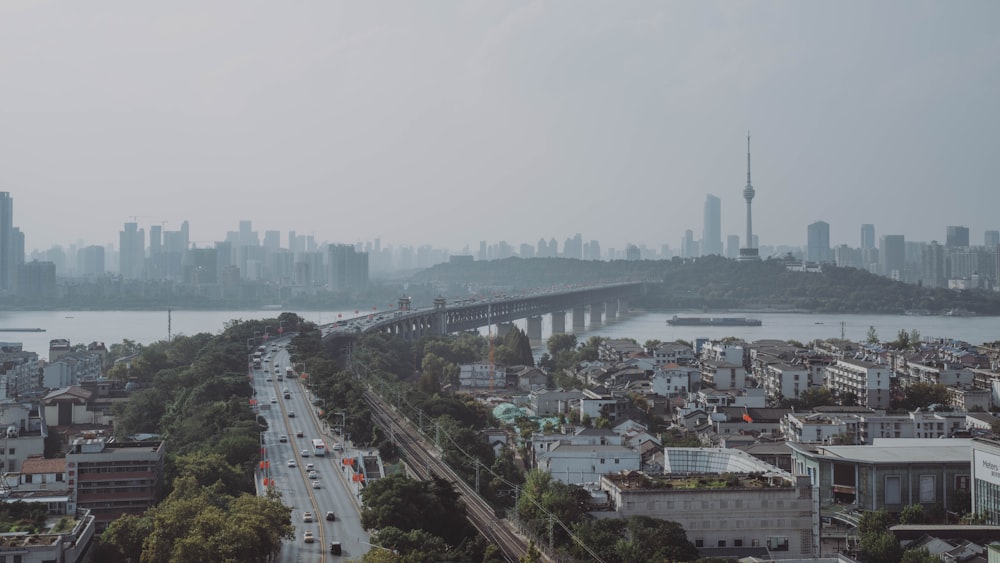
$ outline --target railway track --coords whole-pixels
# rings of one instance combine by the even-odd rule
[[[497,517],[492,507],[487,503],[438,456],[437,447],[413,428],[410,422],[391,408],[375,394],[366,390],[365,400],[371,410],[374,422],[395,437],[395,443],[405,454],[410,471],[421,480],[427,480],[434,476],[444,479],[454,484],[466,509],[467,518],[481,535],[498,546],[502,551],[508,561],[516,562],[527,553],[528,544],[527,539],[517,534],[509,521]]]

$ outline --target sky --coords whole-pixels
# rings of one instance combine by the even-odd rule
[[[984,230],[1000,229],[1000,109],[1000,1],[951,2],[908,0],[823,2],[512,0],[340,1],[173,0],[169,2],[2,0],[0,9],[0,191],[10,192],[28,251],[59,245],[116,243],[124,222],[175,230],[187,219],[192,240],[203,247],[250,219],[256,230],[292,230],[324,242],[357,242],[381,238],[382,244],[478,249],[479,241],[535,244],[541,238],[599,240],[604,249],[636,244],[677,249],[687,228],[701,239],[703,204],[708,193],[722,198],[722,236],[745,233],[746,135],[752,135],[753,225],[761,245],[805,245],[807,224],[820,220],[830,223],[830,244],[860,245],[860,224],[875,223],[877,236],[902,233],[907,240],[944,241],[946,225],[968,225],[973,243],[982,244]]]

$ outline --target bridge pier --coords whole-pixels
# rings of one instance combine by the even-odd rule
[[[557,311],[551,313],[552,323],[552,334],[562,334],[566,332],[566,311]]]
[[[497,334],[499,338],[502,338],[509,334],[514,327],[514,322],[502,322],[497,324]]]
[[[617,299],[613,299],[605,302],[605,313],[606,317],[609,322],[617,317],[618,309],[619,304]]]
[[[585,329],[585,307],[574,307],[572,310],[572,326],[574,330],[581,329]]]
[[[527,335],[530,341],[540,341],[542,338],[542,316],[535,316],[527,318]]]
[[[599,303],[595,303],[590,306],[590,322],[591,326],[598,326],[602,324],[604,304],[603,301]]]

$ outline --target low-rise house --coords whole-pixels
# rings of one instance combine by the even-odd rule
[[[493,389],[506,387],[506,371],[504,367],[492,365],[488,363],[477,363],[461,365],[459,376],[460,386],[465,389]]]
[[[536,390],[545,389],[548,381],[548,377],[546,373],[540,369],[532,366],[516,366],[507,372],[507,377],[516,379],[516,388],[521,391],[530,392]]]
[[[529,396],[529,403],[532,410],[537,416],[547,416],[563,414],[571,411],[574,405],[578,405],[583,396],[583,392],[579,390],[553,390],[539,389],[531,392]]]
[[[612,421],[616,420],[621,411],[623,411],[628,404],[628,399],[624,397],[619,397],[605,390],[599,388],[591,390],[583,390],[583,395],[580,401],[580,415],[582,420],[585,416],[594,419],[600,417],[605,417]]]
[[[804,559],[817,555],[819,516],[814,511],[808,479],[795,477],[738,450],[711,448],[664,448],[665,475],[653,476],[636,472],[607,475],[600,479],[601,489],[607,493],[610,507],[619,517],[644,516],[675,521],[684,528],[690,541],[706,556],[711,555],[711,548],[766,548],[773,559]]]
[[[839,517],[846,505],[865,510],[885,509],[889,513],[899,513],[905,506],[914,504],[950,506],[959,494],[969,494],[971,439],[948,439],[876,439],[873,445],[853,445],[833,446],[793,443],[788,444],[792,451],[793,473],[808,476],[817,489],[824,516]]]
[[[703,361],[701,367],[701,377],[702,381],[718,390],[735,389],[742,389],[746,387],[746,371],[742,364],[737,364],[721,361]]]
[[[677,342],[659,343],[656,347],[646,351],[653,361],[655,365],[660,366],[675,364],[681,366],[689,366],[693,364],[695,360],[695,355],[694,351],[690,346]]]
[[[651,390],[657,394],[669,397],[687,393],[696,389],[700,382],[701,373],[698,369],[688,366],[682,366],[672,363],[663,365],[655,371],[650,381]]]
[[[51,362],[43,368],[42,385],[45,389],[55,389],[79,384],[84,381],[101,379],[102,375],[104,359],[99,353],[83,352],[63,354],[57,361]]]
[[[859,428],[860,418],[855,415],[838,415],[819,413],[799,413],[791,412],[784,415],[781,422],[781,432],[785,439],[792,442],[830,444],[857,444],[859,439]]]
[[[7,533],[0,535],[0,556],[3,560],[24,563],[42,563],[47,562],[82,563],[90,557],[89,550],[96,531],[96,522],[89,510],[81,509],[69,514],[47,517],[41,533]]]

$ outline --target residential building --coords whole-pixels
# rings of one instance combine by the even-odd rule
[[[477,363],[461,365],[459,376],[460,386],[465,389],[486,389],[505,388],[507,383],[506,369],[501,366],[497,366],[487,363]]]
[[[711,548],[739,548],[746,552],[754,548],[767,548],[767,559],[807,559],[818,554],[819,515],[814,510],[808,477],[797,477],[738,450],[714,448],[664,448],[662,455],[664,474],[621,473],[605,475],[600,480],[601,489],[607,494],[610,507],[619,517],[644,516],[675,521],[683,527],[688,537],[705,557],[712,554]]]
[[[807,225],[807,246],[806,259],[808,262],[823,263],[833,263],[830,246],[830,227],[828,223],[824,221],[818,221]]]
[[[37,389],[39,384],[39,359],[37,353],[33,352],[21,351],[21,343],[2,343],[0,347],[0,402],[18,398],[23,394]]]
[[[970,232],[968,227],[962,226],[946,226],[946,242],[945,246],[950,249],[953,248],[966,248],[970,246]]]
[[[42,387],[46,389],[55,389],[72,385],[78,385],[83,381],[100,379],[103,372],[103,359],[100,354],[88,352],[80,352],[61,355],[58,360],[46,364],[42,371]]]
[[[369,256],[367,252],[357,252],[353,246],[340,244],[330,244],[327,251],[327,266],[328,270],[327,283],[330,290],[358,290],[367,287],[369,279]]]
[[[899,513],[905,506],[915,504],[949,506],[969,487],[971,439],[875,439],[872,445],[825,446],[796,443],[788,443],[792,450],[793,474],[807,475],[818,492],[823,516],[840,516],[843,506],[850,505],[863,510],[885,510],[891,513]]]
[[[682,366],[686,366],[690,365],[694,362],[695,358],[694,350],[689,346],[685,344],[677,342],[665,342],[659,344],[654,348],[650,350],[645,350],[647,354],[652,357],[654,365],[676,364]]]
[[[847,359],[840,359],[826,367],[827,385],[839,398],[851,393],[857,398],[858,404],[872,408],[889,408],[891,399],[890,392],[890,373],[889,367],[861,360]]]
[[[712,194],[708,194],[704,205],[703,226],[703,232],[701,248],[701,256],[716,255],[723,255],[723,248],[721,234],[721,200]]]
[[[971,473],[972,513],[983,517],[985,524],[996,526],[1000,524],[1000,442],[991,439],[977,438],[972,440],[971,447]]]
[[[746,371],[742,364],[734,364],[721,361],[703,361],[701,368],[701,378],[703,382],[719,390],[732,389],[741,389],[746,386]]]
[[[163,482],[164,442],[159,440],[141,441],[111,441],[103,437],[74,439],[66,455],[67,477],[70,487],[70,499],[69,510],[74,511],[79,508],[90,509],[96,520],[98,530],[102,530],[113,520],[124,514],[141,514],[159,500]]]
[[[555,390],[539,389],[531,392],[529,396],[529,403],[532,410],[537,416],[548,416],[562,414],[570,412],[574,404],[578,404],[584,393],[578,390]]]

